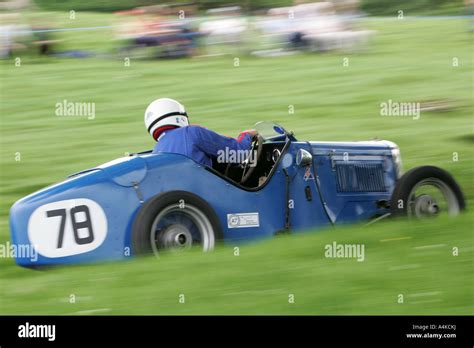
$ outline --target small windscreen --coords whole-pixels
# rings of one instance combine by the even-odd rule
[[[286,133],[285,129],[281,126],[273,122],[266,121],[262,121],[255,124],[255,128],[258,132],[264,139],[265,140],[269,140],[281,137],[285,135]]]

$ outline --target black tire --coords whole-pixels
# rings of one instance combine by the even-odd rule
[[[458,203],[460,212],[461,211],[465,210],[465,201],[464,196],[460,187],[453,177],[449,173],[442,169],[434,166],[420,166],[412,169],[405,173],[398,181],[392,194],[390,207],[392,216],[408,216],[408,204],[409,196],[416,184],[425,179],[436,179],[441,181],[449,187],[453,193]],[[399,205],[401,199],[403,204]]]
[[[184,191],[170,191],[159,194],[147,201],[141,208],[134,221],[132,229],[132,248],[134,255],[141,255],[153,253],[153,247],[151,241],[151,232],[155,219],[159,213],[168,207],[178,204],[182,199],[187,207],[191,206],[201,212],[207,218],[212,229],[210,232],[216,242],[222,239],[222,231],[220,222],[212,207],[206,201],[194,194]]]

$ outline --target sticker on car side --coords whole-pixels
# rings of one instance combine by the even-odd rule
[[[245,213],[231,214],[227,214],[228,229],[229,228],[241,228],[258,227],[260,226],[259,221],[259,214],[260,213],[257,212],[253,213]]]
[[[38,253],[46,257],[53,258],[69,256],[90,252],[100,246],[106,238],[108,225],[105,213],[101,206],[96,202],[92,200],[83,198],[59,201],[43,205],[37,208],[29,218],[28,227],[28,236],[31,244],[34,246]]]

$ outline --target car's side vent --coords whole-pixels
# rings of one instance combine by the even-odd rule
[[[381,163],[353,162],[354,161],[346,162],[336,162],[336,172],[337,192],[385,192],[386,188],[384,184],[384,175],[383,164]]]

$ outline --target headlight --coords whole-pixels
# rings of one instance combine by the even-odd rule
[[[398,145],[393,142],[385,140],[381,141],[390,147],[393,164],[395,168],[397,179],[402,175],[403,168],[402,163],[400,150],[398,146]]]
[[[398,179],[401,176],[403,168],[402,163],[400,150],[397,145],[396,147],[391,149],[391,153],[397,176]]]

